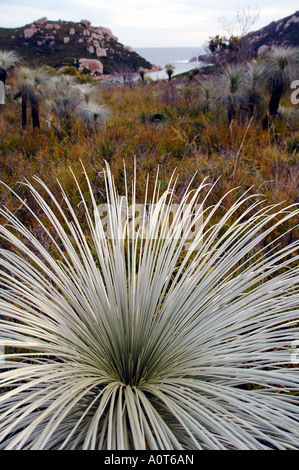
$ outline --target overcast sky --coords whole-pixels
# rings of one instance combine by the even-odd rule
[[[212,36],[219,33],[223,33],[218,19],[224,17],[228,22],[235,16],[237,11],[249,7],[252,11],[258,8],[260,17],[253,27],[255,30],[271,22],[290,15],[298,9],[298,0],[258,0],[253,3],[234,0],[116,0],[53,0],[49,1],[35,0],[0,0],[0,27],[16,27],[23,26],[45,16],[50,20],[61,20],[79,21],[83,19],[88,19],[96,26],[104,26],[110,28],[118,38],[121,43],[135,47],[170,47],[201,46]]]

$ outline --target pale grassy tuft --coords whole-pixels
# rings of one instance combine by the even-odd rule
[[[298,241],[286,246],[277,241],[267,245],[267,239],[278,227],[299,216],[298,208],[264,207],[260,199],[246,194],[234,202],[226,213],[222,213],[222,200],[212,207],[208,206],[209,189],[204,182],[193,192],[189,186],[181,201],[184,219],[174,216],[170,225],[164,223],[175,199],[175,180],[171,181],[166,192],[160,195],[156,183],[153,199],[146,196],[143,202],[151,203],[149,213],[144,213],[138,230],[134,231],[136,177],[122,198],[117,192],[108,166],[105,171],[108,217],[112,238],[106,238],[91,185],[89,198],[81,193],[80,222],[70,200],[64,192],[61,206],[41,181],[37,181],[52,203],[47,203],[35,186],[27,183],[27,188],[44,214],[43,218],[27,206],[28,215],[52,245],[51,253],[13,213],[1,208],[1,215],[5,221],[0,229],[1,237],[7,247],[0,250],[1,280],[0,300],[1,338],[5,345],[6,354],[0,377],[0,449],[298,449],[298,396],[299,378],[297,366],[291,363],[292,347],[299,334],[298,323]],[[194,208],[199,205],[203,223],[186,251],[186,244]],[[83,228],[82,210],[87,222]]]

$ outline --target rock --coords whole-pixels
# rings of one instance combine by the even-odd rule
[[[126,50],[130,51],[128,52],[133,52],[133,50],[131,46],[124,46]]]
[[[196,56],[192,57],[189,61],[190,62],[196,62],[197,61],[197,57]]]
[[[28,28],[24,29],[24,38],[31,38],[36,32],[37,31],[35,26],[33,25],[32,25]]]
[[[90,46],[92,45],[88,46],[87,47],[87,52],[91,54],[95,53],[94,52],[94,46]]]
[[[35,24],[39,24],[39,25],[47,23],[48,21],[47,17],[43,17],[39,19],[34,22]]]
[[[88,29],[84,29],[83,31],[83,35],[86,36],[90,36],[91,33],[90,32]]]
[[[70,35],[74,35],[75,33],[75,29],[74,28],[70,28],[69,33]]]
[[[107,35],[116,40],[117,42],[118,40],[118,38],[117,37],[113,35],[112,31],[108,28],[102,27],[95,27],[96,32],[102,35],[106,34]]]
[[[266,53],[271,47],[272,46],[267,45],[263,45],[259,47],[257,51],[257,55],[260,56]]]
[[[47,24],[46,24],[45,28],[48,30],[53,30],[54,28],[54,24],[49,23]]]
[[[278,32],[281,27],[282,27],[283,23],[284,22],[280,22],[280,24],[279,22],[275,29],[276,32]]]
[[[286,29],[293,23],[298,23],[299,21],[299,17],[294,15],[295,16],[293,16],[285,23],[284,28],[285,29]]]
[[[95,59],[90,59],[83,58],[79,59],[79,71],[81,71],[85,68],[89,69],[91,73],[91,75],[102,75],[103,73],[103,65],[99,60]]]
[[[92,23],[90,21],[86,20],[82,19],[84,20],[81,20],[81,24],[82,24],[88,28],[90,28]]]
[[[70,38],[68,37],[64,37],[63,40],[64,44],[68,43],[70,40]]]
[[[96,47],[96,54],[98,57],[103,56],[107,56],[107,53],[105,49],[100,47]]]

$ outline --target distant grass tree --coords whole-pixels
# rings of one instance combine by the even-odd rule
[[[227,117],[229,125],[236,117],[237,113],[241,106],[245,104],[245,94],[246,90],[245,85],[245,70],[243,65],[236,64],[232,65],[227,65],[221,69],[218,78],[218,87],[220,92],[219,97],[219,101],[221,104],[225,104],[227,111]]]
[[[29,96],[29,92],[31,80],[31,70],[27,67],[23,66],[18,68],[16,75],[15,84],[14,83],[17,93],[15,99],[21,97],[21,111],[22,127],[24,130],[27,126],[27,113]]]
[[[168,78],[169,82],[170,82],[174,72],[175,68],[176,67],[172,64],[169,63],[165,65],[165,70],[168,76]]]
[[[290,87],[292,80],[298,78],[299,62],[299,48],[285,47],[273,47],[268,53],[265,58],[265,70],[268,88],[270,93],[269,110],[269,116],[275,117],[278,111],[281,99],[283,95]]]
[[[75,105],[83,103],[88,104],[93,101],[97,100],[99,97],[99,90],[96,83],[94,82],[92,83],[78,84],[74,84],[73,86],[73,90],[72,97],[74,104]]]
[[[42,103],[51,91],[53,78],[49,70],[43,66],[34,68],[26,67],[22,67],[17,76],[17,82],[16,80],[17,87],[22,97],[22,122],[23,128],[27,123],[27,116],[25,119],[26,108],[27,110],[27,104],[30,104],[31,110],[32,124],[33,128],[40,128],[40,108]]]
[[[109,110],[107,106],[103,104],[99,104],[100,96],[99,89],[95,83],[89,83],[85,84],[75,85],[73,94],[74,112],[82,121],[86,126],[91,127],[96,127],[101,126],[105,124],[110,115]]]
[[[77,79],[73,76],[65,74],[61,74],[53,78],[53,98],[55,103],[56,111],[58,116],[63,122],[66,128],[70,127],[70,122],[72,114],[73,115],[75,106],[78,100],[78,91],[76,88],[78,85]]]
[[[92,127],[97,128],[102,126],[106,123],[110,116],[110,112],[108,107],[104,104],[99,104],[95,102],[90,102],[86,103],[82,102],[77,105],[75,109],[75,114],[80,117],[81,121],[88,127]]]
[[[144,83],[145,78],[145,74],[146,72],[144,68],[140,67],[138,70],[139,75],[141,79],[142,83]]]
[[[14,67],[20,63],[20,58],[18,54],[13,51],[0,50],[0,81],[5,85],[8,74],[11,72]]]
[[[215,91],[216,85],[213,80],[209,79],[203,79],[199,81],[199,89],[200,93],[199,108],[201,110],[205,113],[210,111],[212,102],[215,95]]]
[[[268,238],[277,228],[299,216],[299,208],[264,207],[261,200],[246,194],[230,204],[230,210],[222,212],[223,198],[209,207],[209,195],[214,190],[203,183],[194,191],[187,189],[176,212],[172,212],[176,197],[173,180],[160,196],[157,182],[151,199],[145,196],[143,208],[136,212],[136,175],[129,193],[127,182],[125,195],[118,194],[108,166],[103,173],[106,187],[106,217],[104,221],[87,178],[90,194],[84,198],[79,185],[81,223],[70,200],[62,189],[62,205],[39,179],[42,191],[50,199],[48,203],[33,185],[27,183],[27,197],[32,196],[44,214],[42,218],[24,200],[22,204],[47,241],[47,247],[11,212],[2,207],[0,213],[5,222],[0,227],[1,238],[7,248],[0,249],[0,332],[5,351],[0,367],[0,449],[116,449],[120,450],[223,449],[298,449],[299,387],[298,367],[292,361],[294,342],[298,340],[299,273],[297,267],[299,240],[283,247],[278,239],[269,244]],[[196,222],[202,222],[194,233],[191,229]],[[83,211],[87,222],[83,227]]]
[[[260,109],[262,104],[264,101],[264,91],[265,71],[266,69],[264,64],[253,60],[247,64],[245,74],[246,98],[246,105],[248,109],[248,114],[249,118],[253,117],[255,111]]]

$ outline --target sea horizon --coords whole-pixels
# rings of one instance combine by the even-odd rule
[[[137,47],[132,49],[147,60],[153,65],[161,67],[164,70],[146,73],[153,79],[161,79],[168,78],[164,68],[167,63],[171,63],[174,67],[174,75],[186,72],[198,67],[202,64],[196,60],[198,56],[204,53],[204,46],[174,47],[175,46],[169,47],[160,46],[158,47]]]

